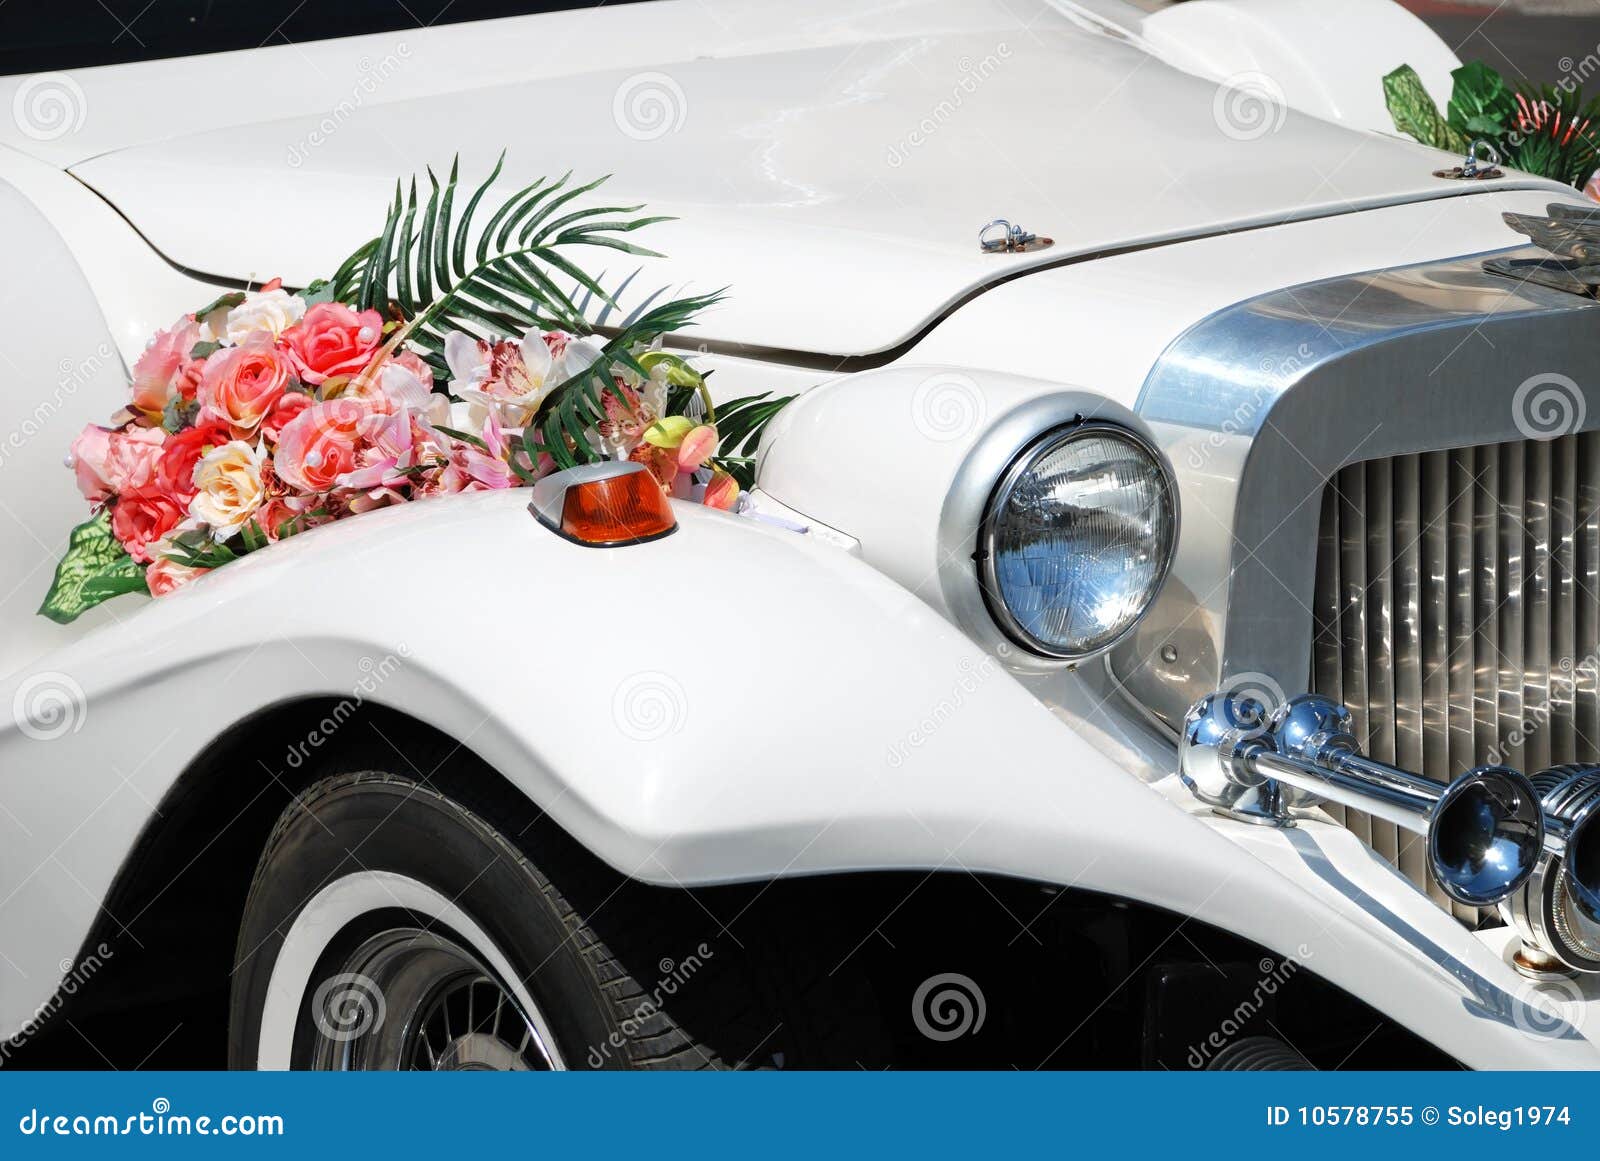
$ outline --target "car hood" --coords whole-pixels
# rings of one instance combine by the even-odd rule
[[[884,352],[910,340],[961,299],[1027,268],[1179,239],[1470,191],[1432,176],[1441,156],[1412,144],[1306,117],[1174,70],[1128,43],[1082,30],[1045,7],[1017,18],[1000,5],[901,4],[870,28],[800,16],[793,36],[750,32],[748,6],[693,1],[511,20],[415,34],[409,43],[353,41],[100,70],[79,74],[92,110],[128,100],[158,109],[196,108],[194,88],[218,70],[248,71],[252,91],[266,93],[299,77],[324,86],[312,111],[275,115],[302,98],[243,98],[219,112],[179,117],[164,139],[120,142],[113,131],[96,156],[64,160],[75,174],[117,207],[171,262],[214,277],[304,282],[331,272],[352,248],[378,233],[397,176],[462,155],[463,185],[473,185],[506,146],[506,193],[542,174],[611,175],[604,204],[640,203],[676,218],[637,237],[667,258],[647,260],[633,288],[731,289],[698,333],[707,340],[840,357]],[[981,253],[979,227],[1003,217],[1055,240],[1050,248],[1016,256]],[[355,75],[387,76],[327,109],[337,91],[313,78],[362,51]],[[579,259],[614,282],[642,263],[611,250]],[[551,46],[551,29],[588,27],[615,39],[592,36]],[[746,20],[736,36],[704,22],[716,10]],[[416,78],[452,68],[462,87],[446,91]],[[663,14],[705,25],[694,38]],[[149,95],[156,75],[184,90]]]

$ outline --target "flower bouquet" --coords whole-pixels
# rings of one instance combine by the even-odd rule
[[[788,400],[760,395],[713,405],[704,377],[685,359],[662,348],[664,335],[682,330],[720,294],[662,300],[661,291],[608,327],[629,279],[610,292],[567,257],[572,246],[602,246],[635,255],[656,256],[624,236],[661,219],[635,216],[641,207],[567,208],[600,185],[541,180],[513,194],[477,229],[479,205],[500,175],[505,155],[454,220],[458,165],[442,185],[430,170],[427,203],[398,185],[381,233],[352,254],[333,276],[295,292],[277,282],[224,294],[155,335],[133,368],[128,405],[105,426],[86,426],[67,459],[94,514],[74,529],[40,613],[63,623],[121,592],[171,593],[197,576],[308,528],[371,510],[447,494],[525,486],[556,470],[606,458],[641,461],[673,497],[731,509],[753,481],[753,451],[764,426]]]

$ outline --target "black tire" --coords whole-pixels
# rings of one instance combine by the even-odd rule
[[[252,1068],[258,1059],[263,1007],[276,958],[298,913],[317,892],[334,879],[359,871],[390,871],[421,881],[455,903],[510,961],[547,1022],[568,1068],[691,1069],[743,1067],[844,1067],[881,1063],[885,1043],[870,987],[835,964],[803,931],[762,930],[762,907],[744,908],[730,930],[690,893],[647,887],[614,874],[516,795],[502,792],[474,805],[492,810],[494,822],[429,785],[373,770],[326,777],[310,786],[281,816],[265,846],[246,902],[239,934],[231,996],[229,1065]],[[423,917],[394,909],[364,917],[329,944],[300,1003],[293,1066],[310,1067],[314,1059],[313,994],[319,982],[339,973],[345,951],[385,925],[439,929]]]

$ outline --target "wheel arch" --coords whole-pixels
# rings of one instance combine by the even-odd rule
[[[1199,921],[1131,900],[1015,878],[951,870],[942,873],[855,871],[692,889],[636,884],[641,890],[697,897],[697,910],[714,911],[734,927],[758,901],[800,932],[825,931],[830,942],[816,952],[864,974],[887,1020],[895,1063],[917,1067],[999,1067],[1023,1061],[1049,1066],[1148,1066],[1180,1045],[1157,1017],[1177,1000],[1217,989],[1194,975],[1218,970],[1214,959],[1251,974],[1267,952],[1251,942]],[[500,827],[512,827],[505,803],[520,802],[541,822],[540,843],[562,842],[601,878],[591,891],[606,897],[623,878],[565,831],[518,787],[469,747],[407,712],[365,703],[316,752],[316,761],[282,765],[277,777],[264,781],[228,776],[268,755],[285,754],[337,712],[338,698],[306,697],[277,703],[231,725],[180,775],[125,860],[85,942],[80,961],[104,943],[116,943],[115,975],[71,997],[75,1022],[112,1014],[130,1002],[178,1004],[187,1022],[214,1028],[217,1052],[225,1046],[229,983],[243,911],[261,852],[286,805],[334,769],[371,767],[374,741],[412,771]],[[994,1028],[987,1037],[943,1041],[918,1024],[914,1002],[928,981],[953,972],[986,991]],[[1305,973],[1307,986],[1384,1029],[1377,1042],[1404,1064],[1436,1067],[1449,1061],[1338,988]],[[1011,1000],[1040,990],[1054,991],[1053,1018]],[[1229,983],[1244,996],[1250,981],[1237,974]],[[207,843],[195,853],[192,835],[207,834]],[[1087,997],[1078,1013],[1071,996]]]

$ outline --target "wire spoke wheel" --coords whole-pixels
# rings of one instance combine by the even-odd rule
[[[526,1071],[560,1069],[560,1061],[521,1004],[476,955],[446,935],[417,928],[390,928],[363,941],[333,974],[324,978],[313,994],[310,1014],[316,1028],[311,1067],[326,1070]]]

